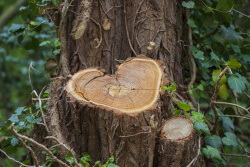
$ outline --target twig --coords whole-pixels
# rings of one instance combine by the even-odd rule
[[[101,44],[102,40],[102,30],[101,26],[98,22],[91,18],[90,18],[97,26],[98,24],[100,34],[100,38],[98,42],[98,45],[94,48],[98,48]]]
[[[193,160],[185,167],[189,167],[196,162],[199,156],[201,147],[201,137],[199,136],[198,144],[198,148],[197,155],[196,155],[194,159],[193,157]]]
[[[81,167],[81,166],[78,162],[76,157],[76,153],[66,145],[65,144],[60,142],[58,139],[53,136],[47,136],[46,139],[51,139],[56,140],[59,144],[60,145],[62,146],[70,152],[71,152],[72,155],[74,159],[75,164],[79,167]]]
[[[40,97],[42,92],[44,89],[45,88],[47,87],[44,87],[41,91],[39,95],[38,95],[36,91],[34,89],[32,93],[34,93],[36,96],[38,98],[40,111],[43,119],[44,125],[46,129],[47,133],[50,133],[49,129],[46,123],[45,115],[42,108],[42,102]]]
[[[188,85],[188,91],[192,90],[191,89],[191,85],[193,85],[194,84],[196,79],[196,75],[197,69],[195,61],[191,51],[189,47],[188,50],[188,56],[190,60],[192,69],[191,72],[191,79]],[[192,30],[190,26],[188,24],[188,36],[189,46],[192,46],[193,45],[192,34]],[[192,95],[188,94],[195,108],[196,107],[198,106],[196,101],[195,100]],[[186,9],[186,15],[188,21],[189,18],[189,11],[190,10]]]
[[[39,143],[33,139],[26,136],[22,135],[18,133],[14,130],[14,123],[10,125],[9,130],[14,134],[16,135],[14,136],[18,136],[18,137],[28,141],[29,142],[39,147],[46,152],[47,152],[50,157],[54,160],[60,164],[65,167],[69,167],[68,165],[61,160],[56,157],[47,147],[42,144]]]
[[[18,140],[19,138],[19,140],[23,146],[25,148],[31,152],[32,159],[34,160],[34,163],[36,167],[39,167],[39,163],[35,154],[35,153],[30,146],[27,146],[25,142],[24,143],[23,139],[18,136],[14,133],[13,134]]]
[[[118,136],[123,138],[124,137],[130,137],[142,134],[147,134],[151,132],[141,132],[131,135],[123,136]]]
[[[0,148],[0,152],[1,152],[9,159],[19,164],[20,165],[24,166],[25,167],[34,167],[32,166],[26,165],[18,161],[11,157],[5,152],[1,149]]]
[[[124,11],[125,25],[126,33],[129,45],[131,49],[135,56],[137,55],[137,54],[132,45],[131,42],[128,30],[127,20],[126,11],[126,0],[124,0],[124,10],[122,11]]]
[[[218,120],[218,111],[214,102],[215,102],[219,91],[220,86],[220,82],[223,76],[225,75],[226,71],[230,69],[228,65],[219,75],[216,83],[214,92],[211,99],[211,108],[213,109],[215,117],[215,120],[213,130],[214,134],[215,133],[217,128],[218,122],[219,118]]]
[[[250,117],[243,116],[233,115],[217,115],[217,117],[236,117],[238,118],[249,119],[250,121]]]
[[[32,100],[36,100],[47,101],[51,99],[49,98],[39,98],[41,99],[37,98],[32,98]]]
[[[228,156],[241,157],[245,157],[250,158],[250,156],[248,155],[244,155],[236,154],[232,154],[220,153],[223,155]]]
[[[237,104],[225,102],[221,102],[216,101],[212,102],[215,104],[228,105],[237,107],[242,109],[248,113],[249,115],[250,113],[247,108],[245,108]]]

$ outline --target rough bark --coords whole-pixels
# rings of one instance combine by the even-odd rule
[[[139,54],[162,61],[165,67],[165,72],[169,81],[182,86],[183,82],[181,61],[182,45],[182,24],[183,14],[180,3],[176,0],[118,0],[114,1],[108,0],[74,0],[66,14],[62,14],[58,34],[61,41],[60,75],[63,79],[59,79],[52,82],[50,86],[51,96],[48,105],[47,122],[52,132],[51,134],[59,139],[63,143],[67,143],[80,157],[83,152],[88,152],[95,162],[97,160],[105,161],[111,156],[115,156],[115,163],[122,167],[132,166],[131,167],[157,166],[159,154],[158,151],[158,144],[159,130],[165,120],[173,115],[170,111],[169,98],[165,95],[161,96],[156,108],[145,112],[142,112],[135,116],[124,114],[118,116],[113,112],[108,112],[101,108],[83,105],[82,104],[68,99],[67,93],[64,89],[69,76],[83,69],[94,67],[104,68],[108,74],[115,74],[115,68],[119,61],[123,61],[130,57]],[[66,152],[61,151],[58,156],[61,157],[65,156]],[[190,142],[197,142],[197,137],[193,136]],[[196,162],[195,166],[201,166],[201,162]]]

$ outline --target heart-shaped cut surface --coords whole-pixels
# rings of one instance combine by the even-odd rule
[[[67,83],[65,89],[73,98],[85,104],[87,103],[91,103],[101,107],[130,114],[131,113],[136,113],[156,108],[156,104],[160,94],[160,88],[163,83],[165,76],[163,67],[160,61],[151,59],[140,54],[139,56],[129,59],[118,67],[117,72],[113,75],[105,75],[100,69],[92,68],[81,70],[73,75],[71,79]]]

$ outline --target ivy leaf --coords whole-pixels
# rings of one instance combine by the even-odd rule
[[[36,123],[40,121],[42,121],[42,119],[41,118],[37,118],[37,119],[33,116],[28,116],[27,115],[26,120],[31,123]]]
[[[43,41],[43,42],[38,45],[40,46],[44,46],[51,43],[51,41]]]
[[[179,107],[185,111],[189,111],[191,108],[191,106],[184,102],[179,102],[181,101],[175,103],[179,106]]]
[[[222,72],[222,71],[218,69],[219,70],[214,70],[212,74],[213,82],[214,80],[215,84],[218,79],[219,74]],[[220,83],[222,84],[226,83],[226,79],[227,80],[225,75],[221,78]]]
[[[57,47],[61,45],[61,43],[58,38],[54,41],[54,46]]]
[[[216,9],[220,11],[216,12],[216,18],[221,21],[226,22],[230,22],[231,20],[231,16],[229,12],[231,9],[233,5],[231,0],[219,0],[219,2],[217,4]]]
[[[204,88],[202,84],[199,84],[197,87],[199,90],[204,91]]]
[[[109,163],[107,167],[119,167],[119,166],[112,163]]]
[[[9,120],[14,123],[15,123],[19,122],[18,115],[14,114],[7,120]]]
[[[203,117],[204,119],[204,114],[193,111],[192,112],[191,111],[192,115],[190,118],[192,121],[197,122],[204,122]]]
[[[238,145],[237,136],[230,132],[226,132],[225,135],[227,136],[222,138],[222,142],[226,145],[231,146],[229,145],[233,146],[237,146]]]
[[[72,155],[71,155],[69,152],[65,158],[65,160],[71,164],[75,163],[74,162],[74,159]]]
[[[174,108],[174,114],[177,115],[175,116],[180,115],[180,110],[179,110],[176,108]]]
[[[182,4],[182,6],[190,9],[190,8],[194,8],[195,3],[193,1],[189,1],[187,2],[183,1]]]
[[[220,60],[218,56],[213,52],[210,53],[212,59],[218,61]]]
[[[235,53],[240,53],[241,51],[240,52],[240,47],[236,45],[232,45],[232,48]]]
[[[210,132],[207,126],[208,125],[202,122],[195,122],[194,125],[194,129],[199,133],[204,133],[206,135],[210,135]]]
[[[219,150],[213,147],[209,146],[206,147],[208,148],[204,148],[203,147],[202,152],[206,157],[207,158],[213,159],[217,160],[222,161],[222,160]]]
[[[171,85],[167,87],[168,86],[162,85],[161,87],[163,88],[161,89],[168,90],[176,91],[176,84],[171,84]]]
[[[238,74],[232,75],[228,78],[228,81],[229,87],[238,93],[240,93],[244,90],[245,90],[247,82],[246,78],[237,73]]]
[[[20,31],[25,29],[25,26],[21,24],[12,24],[10,28],[9,29],[10,32],[16,32],[20,30]]]
[[[15,111],[16,115],[20,115],[25,107],[18,107]]]
[[[222,147],[222,142],[220,137],[216,135],[211,135],[213,136],[205,136],[204,141],[205,139],[206,144],[207,144],[215,148],[220,149],[221,145]]]
[[[228,92],[228,88],[226,84],[222,84],[219,89],[218,95],[220,95],[218,96],[225,100],[227,99],[229,95]]]
[[[89,154],[87,153],[83,153],[82,156],[81,161],[92,161],[92,160]]]
[[[187,22],[188,25],[193,28],[197,27],[193,19],[189,19]]]
[[[226,65],[230,67],[230,68],[235,69],[240,68],[242,66],[241,63],[239,63],[236,59],[230,58],[230,60],[226,62],[225,66]]]
[[[14,137],[11,139],[11,144],[12,146],[16,146],[18,143],[18,139]]]

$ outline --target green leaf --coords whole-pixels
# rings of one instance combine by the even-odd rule
[[[230,68],[235,69],[240,68],[242,66],[241,63],[239,63],[236,59],[230,58],[230,60],[226,62],[225,66],[226,65],[230,67]]]
[[[167,87],[168,86],[162,85],[162,87],[161,85],[162,89],[167,90],[176,91],[176,84],[171,84],[171,85]]]
[[[43,42],[38,45],[40,46],[44,46],[51,43],[51,41],[43,41]]]
[[[55,55],[59,55],[60,53],[60,49],[57,49],[53,51],[54,56]]]
[[[22,114],[22,112],[25,107],[18,107],[15,111],[16,115],[18,115]]]
[[[226,132],[225,135],[227,136],[222,138],[222,142],[226,145],[231,146],[237,146],[238,144],[237,136],[230,132]]]
[[[18,143],[18,139],[14,137],[11,139],[11,144],[12,146],[16,146]]]
[[[231,19],[231,14],[229,13],[231,9],[233,6],[232,2],[230,1],[232,0],[219,0],[219,2],[217,4],[216,9],[219,11],[216,11],[216,18],[220,21],[229,23],[230,22],[232,18]]]
[[[175,116],[180,115],[180,110],[179,110],[176,108],[174,108],[174,112]]]
[[[176,103],[179,107],[185,111],[189,111],[191,109],[191,105],[186,104],[188,103],[182,102],[176,102]]]
[[[109,163],[107,167],[119,167],[119,166],[112,163]]]
[[[211,135],[213,136],[205,136],[204,141],[205,139],[206,144],[207,144],[215,148],[220,149],[220,148],[222,145],[221,138],[220,137],[216,135]]]
[[[213,52],[210,53],[212,59],[218,61],[220,60],[218,56]]]
[[[111,156],[106,163],[113,163],[114,162],[114,158],[115,157]]]
[[[219,94],[219,97],[225,100],[227,99],[229,95],[228,92],[228,88],[226,84],[222,84],[219,89],[218,96]]]
[[[42,121],[42,119],[41,118],[37,118],[37,119],[33,116],[28,116],[27,115],[26,120],[31,123],[36,123],[40,121]]]
[[[12,24],[10,28],[9,29],[10,32],[16,32],[20,30],[24,30],[25,28],[25,26],[21,24]]]
[[[61,45],[61,43],[58,38],[54,41],[54,46],[57,47]]]
[[[72,155],[70,154],[72,153],[68,153],[66,157],[65,156],[65,160],[71,164],[75,163],[74,162],[74,159]]]
[[[232,75],[228,78],[228,81],[229,87],[238,93],[242,93],[243,90],[245,90],[247,82],[246,78],[237,73],[238,74]]]
[[[14,123],[15,123],[19,122],[18,115],[14,114],[7,120],[9,120]]]
[[[217,160],[222,161],[222,160],[219,150],[213,147],[209,146],[207,146],[207,147],[202,149],[202,153],[204,154],[206,158],[210,159],[214,159]]]
[[[192,115],[190,118],[192,121],[197,122],[204,122],[203,117],[204,119],[204,114],[193,111],[192,112],[191,111]]]
[[[81,161],[92,161],[92,160],[89,154],[87,153],[83,153],[82,156]]]
[[[200,90],[203,91],[204,89],[203,85],[201,84],[200,84],[196,87]]]
[[[193,28],[197,27],[193,19],[189,19],[187,22],[188,25]]]
[[[194,57],[199,59],[204,60],[204,52],[203,52],[199,50],[194,46],[192,46],[194,45],[190,46],[190,49]]]
[[[194,125],[194,129],[199,133],[204,133],[206,135],[210,135],[210,132],[208,128],[207,124],[206,124],[202,122],[195,122]]]
[[[232,48],[235,53],[240,53],[241,51],[240,52],[240,47],[236,45],[232,45]]]
[[[195,3],[193,1],[189,1],[187,2],[183,1],[182,4],[182,6],[190,9],[190,8],[194,8]]]
[[[218,79],[219,74],[223,71],[220,70],[214,70],[212,74],[213,82],[214,80],[215,84]],[[220,83],[222,84],[226,83],[226,79],[227,80],[225,75],[221,78]]]

